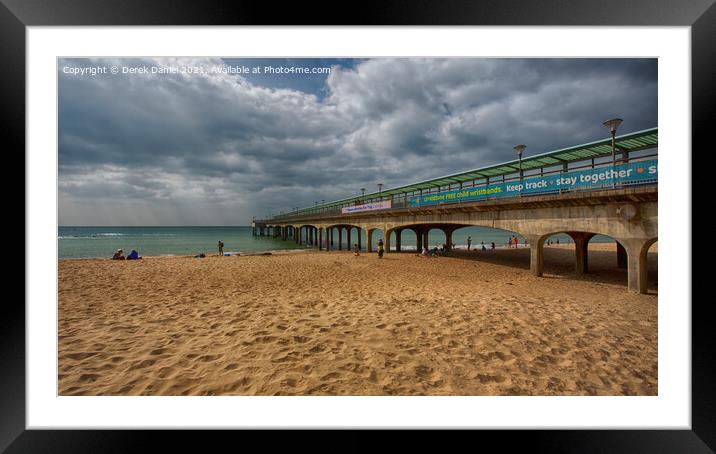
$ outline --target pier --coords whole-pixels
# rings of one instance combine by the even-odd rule
[[[403,248],[401,233],[409,229],[415,233],[417,252],[429,246],[429,230],[438,229],[444,232],[448,249],[454,232],[463,227],[480,226],[503,230],[521,235],[530,247],[530,271],[536,276],[543,275],[543,250],[545,241],[554,234],[565,233],[575,241],[574,265],[577,276],[588,272],[588,242],[596,235],[609,236],[617,242],[616,266],[628,269],[628,290],[646,294],[647,286],[646,258],[649,247],[658,240],[658,128],[653,128],[610,139],[574,146],[514,160],[411,184],[320,204],[253,221],[253,235],[271,236],[328,251],[350,249],[353,232],[359,246],[368,252],[374,249],[373,235],[379,229],[383,234],[386,253],[399,253]],[[361,231],[367,244],[361,245]]]

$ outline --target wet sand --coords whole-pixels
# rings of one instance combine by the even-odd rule
[[[656,244],[649,253],[650,295],[639,295],[626,291],[626,270],[617,269],[613,244],[590,244],[589,274],[579,278],[573,274],[573,245],[545,246],[545,276],[537,279],[529,273],[529,249],[453,253],[454,257],[422,258],[412,253],[391,253],[379,260],[373,252],[356,257],[346,252],[291,253],[249,257],[149,258],[134,262],[102,260],[62,260],[59,265],[59,395],[657,395],[657,329]]]

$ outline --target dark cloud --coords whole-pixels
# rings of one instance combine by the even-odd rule
[[[625,119],[621,132],[645,129],[657,125],[657,59],[379,59],[338,61],[330,75],[303,82],[295,76],[276,79],[243,77],[218,73],[78,76],[63,73],[62,67],[117,64],[129,67],[161,67],[184,64],[209,68],[226,63],[220,59],[163,59],[60,59],[59,64],[59,178],[61,224],[126,224],[130,212],[134,224],[247,224],[253,216],[355,195],[362,186],[372,193],[380,181],[387,188],[515,158],[511,148],[517,143],[527,144],[526,156],[606,137],[601,122],[616,115]],[[316,60],[309,63],[332,66],[332,60]]]

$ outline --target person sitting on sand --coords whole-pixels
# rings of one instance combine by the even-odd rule
[[[485,245],[483,240],[481,243],[481,249],[482,251],[486,251],[487,250]]]
[[[384,246],[383,239],[379,239],[378,241],[377,248],[378,258],[382,258],[384,253]]]
[[[357,243],[354,243],[353,249],[354,253],[354,256],[359,256],[360,254],[360,249]]]
[[[138,255],[137,251],[136,250],[132,250],[128,256],[127,255],[126,260],[138,260],[142,259],[142,257]]]
[[[125,260],[122,249],[118,249],[114,254],[112,258],[112,260]]]
[[[422,249],[421,257],[429,257],[429,249],[426,247]]]
[[[494,240],[491,244],[491,249],[494,250],[496,246]]]

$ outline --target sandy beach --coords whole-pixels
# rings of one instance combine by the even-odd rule
[[[420,258],[413,253],[389,254],[379,260],[374,253],[319,252],[289,253],[261,256],[145,258],[141,261],[67,260],[59,261],[59,395],[657,395],[657,244],[649,252],[650,290],[645,296],[626,291],[626,270],[617,269],[613,244],[590,244],[589,275],[575,277],[572,245],[545,246],[545,277],[537,278],[529,273],[529,249],[457,252],[452,257]]]

